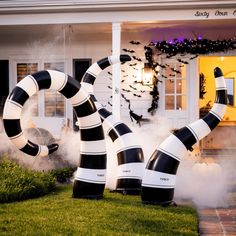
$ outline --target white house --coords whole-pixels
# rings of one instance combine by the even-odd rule
[[[0,90],[1,112],[6,97],[20,79],[29,74],[49,68],[59,70],[71,75],[79,80],[87,68],[96,61],[113,54],[130,54],[134,60],[123,65],[117,64],[101,73],[94,84],[94,92],[97,99],[118,118],[122,119],[129,117],[128,102],[123,98],[130,99],[131,108],[136,114],[141,115],[145,118],[150,118],[153,114],[147,111],[152,102],[151,86],[145,86],[140,83],[141,70],[146,61],[144,46],[148,46],[150,42],[170,41],[201,38],[209,40],[232,40],[236,31],[236,1],[232,0],[217,1],[175,0],[170,1],[144,0],[109,0],[73,1],[43,0],[39,1],[29,0],[21,0],[13,1],[6,0],[0,2]],[[236,79],[236,52],[232,50],[226,50],[203,55],[179,54],[169,58],[163,53],[154,53],[154,59],[161,65],[167,65],[168,69],[159,67],[158,84],[159,95],[158,106],[154,116],[161,116],[171,121],[173,129],[181,127],[199,118],[199,109],[214,101],[214,79],[213,70],[215,65],[221,67],[226,77]],[[73,126],[73,113],[71,105],[59,94],[54,91],[41,91],[34,99],[31,111],[34,117],[33,121],[37,126],[47,128],[58,136],[63,125]],[[233,102],[226,115],[214,137],[207,137],[202,143],[203,148],[212,148],[233,147],[234,143],[229,144],[229,140],[222,143],[221,136],[222,132],[234,133],[236,125],[236,109]],[[199,99],[199,76],[202,72],[206,78],[204,99]],[[233,96],[235,93],[236,85],[233,81]],[[176,73],[179,69],[182,73]]]

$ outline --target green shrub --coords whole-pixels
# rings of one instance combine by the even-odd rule
[[[69,182],[71,177],[72,177],[74,172],[76,169],[77,168],[67,167],[66,168],[56,169],[51,170],[50,173],[50,174],[56,178],[57,182],[62,183]]]
[[[26,169],[20,166],[16,162],[8,160],[7,158],[3,158],[0,164],[0,202],[9,202],[22,200],[32,198],[38,197],[47,194],[55,188],[55,180],[54,176],[49,173],[37,172],[32,170]]]

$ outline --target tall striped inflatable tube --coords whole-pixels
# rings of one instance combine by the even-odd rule
[[[104,58],[91,65],[83,76],[81,84],[91,95],[93,98],[103,123],[104,132],[109,136],[114,144],[114,147],[116,150],[118,161],[118,174],[116,186],[116,190],[122,192],[126,194],[131,194],[140,193],[142,177],[144,169],[144,157],[143,152],[141,147],[138,143],[133,133],[128,126],[114,118],[111,112],[108,111],[99,104],[93,94],[93,85],[96,79],[100,72],[109,66],[116,63],[129,61],[131,60],[130,56],[126,55],[121,55],[117,56],[112,56]]]
[[[20,118],[23,106],[27,99],[40,90],[45,89],[52,89],[59,92],[69,99],[73,107],[77,117],[81,132],[80,155],[81,157],[79,166],[76,173],[73,189],[73,197],[90,198],[98,198],[102,197],[105,184],[106,160],[105,139],[100,116],[99,115],[92,99],[89,95],[81,86],[78,82],[71,77],[61,72],[50,70],[42,71],[27,76],[18,83],[8,97],[4,107],[3,118],[4,127],[7,135],[14,144],[23,152],[32,156],[46,156],[57,150],[58,146],[56,143],[49,146],[39,145],[36,144],[27,139],[23,133],[20,124]]]
[[[166,205],[170,205],[173,199],[176,180],[176,174],[179,163],[181,161],[182,157],[187,150],[192,150],[192,146],[211,132],[218,124],[222,119],[226,111],[227,99],[227,91],[224,78],[221,70],[217,67],[214,71],[216,86],[216,98],[213,107],[206,116],[180,129],[172,134],[163,141],[158,148],[152,155],[146,167],[142,184],[141,198],[143,203]]]

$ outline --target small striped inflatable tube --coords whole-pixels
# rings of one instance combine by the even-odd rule
[[[218,124],[222,119],[226,111],[227,99],[227,91],[225,81],[221,70],[217,67],[214,71],[216,86],[216,98],[212,109],[202,118],[178,130],[165,139],[160,145],[157,150],[154,151],[146,167],[142,184],[141,198],[143,203],[151,204],[168,205],[173,202],[175,184],[176,182],[176,175],[179,163],[181,161],[182,157],[187,150],[192,150],[192,146],[211,132]]]
[[[48,146],[36,144],[27,139],[21,129],[20,120],[22,109],[27,99],[40,90],[47,89],[52,89],[57,91],[64,95],[71,103],[75,111],[81,131],[80,156],[81,156],[80,163],[76,173],[73,189],[73,197],[90,198],[101,198],[105,187],[106,159],[105,139],[100,116],[99,115],[92,99],[86,91],[81,86],[78,82],[71,77],[61,72],[50,70],[46,71],[41,71],[27,76],[19,82],[7,98],[4,108],[3,119],[4,126],[6,133],[15,146],[25,153],[35,157],[41,157],[49,155],[58,149],[58,144],[53,144]]]
[[[138,143],[135,136],[128,126],[114,118],[111,112],[108,111],[99,104],[94,96],[93,91],[93,85],[98,75],[107,67],[116,63],[130,61],[131,59],[129,55],[121,55],[117,56],[112,56],[104,58],[91,65],[88,69],[84,75],[82,79],[81,85],[90,93],[94,100],[99,113],[102,119],[104,131],[111,139],[114,144],[114,147],[116,150],[118,161],[118,173],[116,186],[116,190],[126,194],[136,194],[140,193],[141,189],[141,183],[144,170],[144,158],[143,151],[141,147]]]

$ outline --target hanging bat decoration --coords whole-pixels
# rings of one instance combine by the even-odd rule
[[[112,87],[110,86],[106,86],[110,89],[112,89]]]
[[[155,67],[159,66],[164,69],[165,67],[166,69],[166,65],[163,65],[157,62],[154,64],[154,68]]]
[[[142,62],[142,59],[135,56],[132,56],[134,60],[136,60],[140,62]]]
[[[177,59],[178,62],[185,64],[190,64],[186,61],[184,61],[180,59]]]
[[[131,90],[123,89],[122,90],[126,92],[131,92]]]
[[[198,57],[200,55],[195,55],[192,57],[190,57],[190,60],[192,60]]]
[[[137,97],[141,97],[143,96],[136,94],[132,94]]]
[[[125,52],[131,53],[135,53],[135,51],[133,50],[125,49],[121,49]]]
[[[130,67],[135,66],[138,64],[136,63],[131,64],[130,62],[129,66],[132,66]]]
[[[112,73],[110,71],[106,72],[110,75],[112,75]]]
[[[140,45],[141,43],[137,41],[133,41],[133,40],[128,43],[130,43],[134,45]]]
[[[135,90],[137,90],[137,88],[136,88],[131,85],[129,85],[129,87]]]
[[[177,70],[173,68],[171,68],[172,71],[178,74],[181,74],[181,71]]]

